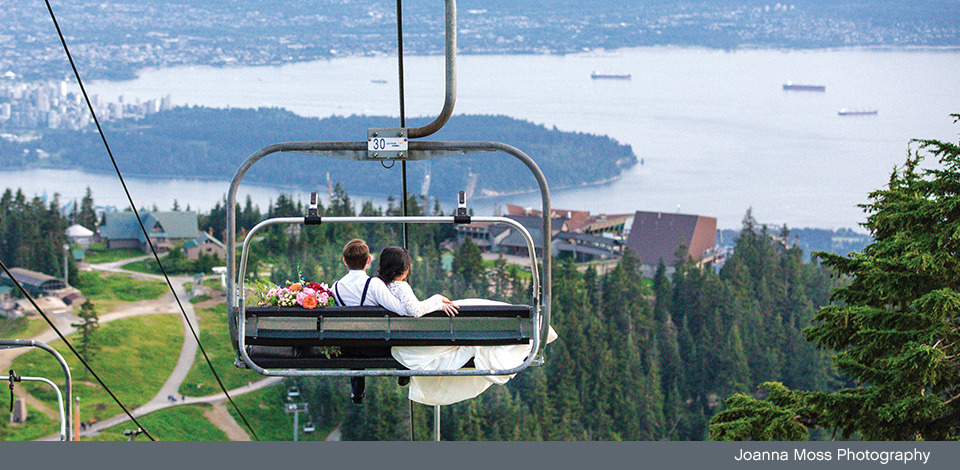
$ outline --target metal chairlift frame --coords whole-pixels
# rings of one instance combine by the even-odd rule
[[[549,189],[544,175],[533,159],[515,147],[498,142],[433,142],[408,140],[429,136],[441,128],[452,114],[456,96],[456,0],[445,0],[445,98],[443,108],[435,120],[423,127],[411,128],[367,129],[367,142],[285,142],[264,147],[247,158],[234,174],[227,197],[227,296],[229,333],[238,356],[235,362],[238,367],[248,367],[264,375],[279,376],[442,376],[510,375],[542,361],[542,351],[550,325],[551,287],[551,226]],[[541,273],[538,277],[535,245],[528,231],[514,220],[501,217],[473,217],[466,220],[507,224],[517,228],[526,240],[530,254],[533,277],[533,321],[540,329],[532,339],[532,352],[521,366],[505,370],[482,370],[468,369],[435,371],[392,369],[335,370],[299,369],[265,369],[250,359],[245,346],[245,301],[244,280],[248,253],[253,234],[263,227],[276,224],[308,224],[307,218],[279,218],[261,222],[251,230],[243,244],[239,274],[235,255],[237,190],[245,173],[261,159],[277,153],[294,153],[349,160],[377,162],[415,161],[464,155],[482,152],[502,152],[514,157],[526,165],[537,181],[542,198],[543,234]],[[460,217],[403,217],[324,217],[322,223],[464,223]],[[386,150],[371,143],[376,139],[386,137],[397,146]]]
[[[72,378],[69,367],[60,353],[45,343],[27,339],[0,339],[0,349],[27,347],[34,347],[45,350],[55,357],[63,369],[65,377],[66,403],[65,407],[63,395],[58,386],[48,379],[41,377],[32,377],[20,376],[19,381],[32,381],[43,382],[53,387],[57,394],[61,421],[60,441],[70,441],[74,440],[72,429],[73,418],[72,393]],[[0,376],[0,381],[10,381],[10,376]]]

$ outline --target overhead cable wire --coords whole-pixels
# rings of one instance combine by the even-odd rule
[[[88,107],[104,146],[109,156],[125,194],[136,217],[153,255],[180,310],[184,320],[197,343],[200,350],[220,388],[252,434],[255,439],[259,441],[258,436],[230,395],[213,366],[202,344],[194,327],[187,316],[184,308],[160,260],[157,252],[146,229],[123,178],[115,158],[110,148],[89,96],[83,84],[78,70],[68,47],[61,29],[51,6],[49,0],[44,0],[57,31],[58,35]],[[144,432],[152,441],[154,439],[144,428]]]
[[[8,269],[4,263],[0,260],[0,267],[6,274],[34,308],[39,312],[42,317],[71,351],[80,361],[83,365],[93,376],[109,395],[121,408],[128,417],[139,427],[145,429],[136,419],[87,362],[67,339],[59,329],[47,315],[36,303],[32,297]],[[155,440],[148,432],[143,431],[151,440]]]
[[[398,72],[399,78],[398,82],[400,115],[400,128],[406,128],[405,115],[404,65],[403,58],[403,41],[402,18],[402,0],[397,0],[396,3],[398,47]],[[402,184],[402,212],[403,216],[408,216],[407,172],[406,159],[401,160]],[[404,223],[402,227],[403,247],[409,249],[408,224]]]
[[[402,0],[396,0],[397,29],[398,59],[398,87],[399,97],[400,127],[405,129],[405,99],[404,76],[403,47],[402,10]],[[406,160],[402,160],[402,211],[404,216],[408,216],[407,201],[407,183]],[[410,440],[415,441],[413,405],[413,401],[408,400],[408,406],[410,421]],[[409,249],[407,224],[403,224],[402,227],[403,247]]]

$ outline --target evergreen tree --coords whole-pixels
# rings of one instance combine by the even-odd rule
[[[863,252],[842,256],[819,253],[825,264],[852,281],[834,292],[835,304],[822,308],[815,318],[820,324],[806,330],[807,337],[821,347],[836,351],[835,367],[856,381],[856,386],[829,393],[813,391],[792,391],[778,383],[763,384],[770,394],[765,401],[742,395],[728,399],[728,409],[715,417],[710,428],[712,439],[795,439],[808,437],[807,427],[825,427],[844,437],[859,436],[866,440],[954,440],[960,438],[960,406],[957,391],[960,386],[960,334],[953,325],[960,311],[960,242],[956,235],[960,230],[960,148],[955,144],[929,140],[920,142],[920,149],[936,157],[940,163],[932,168],[921,168],[922,151],[910,151],[904,167],[895,169],[886,188],[870,193],[870,202],[862,207],[869,213],[865,226],[875,239]]]
[[[71,324],[80,334],[80,340],[77,349],[83,359],[89,362],[96,354],[99,348],[96,339],[96,332],[99,326],[99,318],[94,304],[89,299],[81,305],[81,309],[77,316],[82,320],[80,322]],[[86,368],[83,372],[86,373]]]
[[[473,289],[479,296],[484,291],[485,281],[483,261],[479,247],[473,242],[471,238],[467,237],[463,244],[455,250],[452,268],[454,273],[460,281],[464,289]]]
[[[97,227],[97,223],[96,214],[94,208],[92,194],[90,187],[88,185],[84,196],[81,201],[81,207],[76,219],[75,223],[80,225],[90,230],[95,231]]]

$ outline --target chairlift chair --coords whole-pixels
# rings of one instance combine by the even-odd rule
[[[551,276],[550,236],[551,229],[549,188],[541,170],[529,156],[512,146],[495,142],[435,142],[416,140],[438,131],[452,115],[456,85],[456,9],[454,0],[446,0],[446,91],[443,109],[433,122],[418,128],[372,128],[367,130],[366,141],[346,142],[287,142],[267,146],[250,155],[235,172],[228,192],[227,207],[236,207],[238,187],[246,172],[262,159],[280,153],[292,153],[383,164],[451,157],[476,153],[501,152],[520,160],[530,171],[538,183],[542,200],[543,225],[542,262],[538,263],[534,240],[522,225],[506,217],[472,217],[467,214],[466,200],[461,192],[455,216],[319,217],[315,192],[306,216],[274,218],[262,221],[250,230],[243,242],[239,264],[233,249],[227,250],[227,291],[229,333],[237,355],[235,364],[271,376],[409,376],[510,375],[543,361],[542,352],[550,322]],[[486,222],[509,225],[526,239],[532,276],[532,296],[530,305],[488,306],[463,306],[454,318],[437,312],[418,318],[404,317],[379,307],[330,307],[310,309],[295,307],[261,307],[249,305],[246,299],[246,270],[252,241],[258,232],[272,225],[316,225],[322,223],[341,223],[468,224],[472,222]],[[479,346],[531,343],[532,352],[520,366],[499,370],[479,370],[467,367],[456,370],[407,370],[389,355],[391,346],[429,346],[446,345]],[[386,353],[373,357],[327,356],[318,352],[318,347],[378,348]],[[237,234],[235,210],[227,210],[227,241],[232,244]]]

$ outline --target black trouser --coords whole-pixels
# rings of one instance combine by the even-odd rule
[[[345,357],[390,357],[390,348],[380,347],[351,347],[349,348],[343,348],[342,353]],[[351,377],[351,400],[355,403],[359,403],[364,398],[365,388],[365,377]]]

